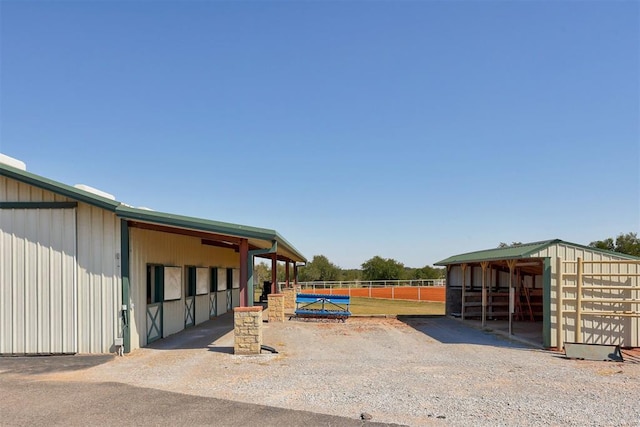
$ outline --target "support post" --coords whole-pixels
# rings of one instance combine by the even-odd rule
[[[124,353],[129,353],[131,349],[130,322],[131,324],[130,315],[131,311],[130,302],[130,248],[129,229],[128,222],[122,218],[120,223],[121,235],[121,251],[120,249],[121,263],[122,297],[122,333]]]
[[[239,246],[240,258],[240,275],[239,279],[240,287],[240,307],[249,307],[249,294],[253,294],[253,280],[249,284],[248,258],[248,239],[242,239]]]
[[[557,260],[556,273],[556,289],[557,319],[556,325],[557,331],[557,348],[558,350],[562,349],[563,345],[564,334],[563,329],[564,324],[563,317],[563,265],[562,258],[558,256]]]
[[[290,286],[290,267],[288,259],[285,263],[285,275],[286,287],[289,288]]]
[[[515,265],[517,261],[515,260],[507,260],[507,264],[509,268],[510,273],[509,274],[509,336],[513,335],[513,314],[515,310],[515,291],[513,287],[513,272]]]
[[[298,267],[296,262],[294,262],[294,285],[298,285]]]
[[[482,274],[482,327],[486,327],[487,298],[486,275],[486,270],[489,263],[486,261],[481,262]]]
[[[461,264],[462,276],[462,282],[461,303],[461,319],[465,321],[465,305],[466,301],[465,300],[466,294],[465,296],[466,290],[466,272],[467,264]]]
[[[273,252],[272,257],[272,274],[271,293],[273,294],[277,293],[277,254]]]
[[[577,257],[577,271],[576,294],[576,303],[575,336],[575,343],[582,343],[581,323],[582,321],[582,303],[583,269],[583,261],[581,257]]]

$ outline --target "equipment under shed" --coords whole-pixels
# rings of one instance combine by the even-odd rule
[[[640,343],[640,259],[632,256],[567,242],[557,239],[454,255],[434,265],[447,266],[446,295],[446,314],[466,320],[480,321],[485,328],[489,322],[506,324],[510,335],[515,334],[516,326],[527,324],[527,331],[535,330],[543,346],[561,348],[566,341],[593,344],[613,344],[625,347],[638,347]]]

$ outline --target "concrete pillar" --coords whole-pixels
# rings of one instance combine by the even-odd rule
[[[276,322],[284,322],[285,318],[284,313],[284,294],[268,294],[268,319],[269,323]]]
[[[262,307],[236,307],[234,310],[234,354],[241,355],[255,355],[260,354],[262,343]]]

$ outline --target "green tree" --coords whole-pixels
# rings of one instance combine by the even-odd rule
[[[614,243],[613,238],[608,238],[604,240],[590,242],[589,246],[601,249],[611,250],[617,252],[638,257],[640,257],[640,239],[635,231],[624,234],[622,233],[617,236]]]
[[[254,286],[262,287],[264,281],[271,281],[271,269],[265,262],[260,262],[254,265]]]
[[[421,268],[415,269],[411,278],[414,279],[439,279],[444,278],[444,269],[438,269],[427,265]]]
[[[341,274],[340,268],[330,262],[326,256],[322,255],[315,255],[312,260],[306,264],[306,266],[300,268],[299,273],[299,281],[305,282],[310,281],[335,281],[340,280]]]
[[[404,274],[404,265],[401,263],[393,259],[386,259],[379,256],[375,256],[362,264],[362,275],[364,280],[395,280],[402,279]]]
[[[521,246],[522,244],[522,242],[513,242],[510,244],[508,244],[504,242],[500,242],[498,246],[498,248],[504,248]]]

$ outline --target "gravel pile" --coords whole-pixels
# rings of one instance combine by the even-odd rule
[[[579,426],[640,425],[640,407],[637,398],[640,388],[640,364],[567,360],[560,354],[526,347],[464,326],[461,322],[448,318],[411,320],[351,318],[345,323],[291,321],[266,325],[263,332],[264,344],[275,347],[279,353],[256,356],[236,356],[232,354],[233,334],[229,333],[216,341],[208,348],[189,348],[170,350],[141,349],[128,356],[83,372],[57,375],[59,379],[90,381],[117,381],[144,387],[356,418],[370,417],[371,421],[411,425],[506,426],[574,425]]]

